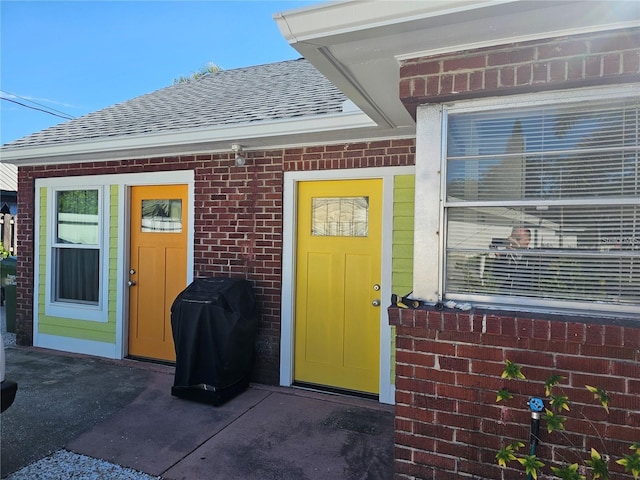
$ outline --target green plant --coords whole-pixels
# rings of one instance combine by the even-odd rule
[[[544,384],[545,395],[549,406],[539,418],[546,423],[546,429],[549,434],[565,430],[567,418],[561,412],[570,412],[570,400],[563,392],[557,392],[561,383],[566,378],[556,374],[549,377]],[[501,448],[496,455],[496,459],[499,466],[506,467],[509,462],[515,461],[521,464],[524,468],[528,478],[536,479],[545,465],[536,455],[535,451],[530,451],[528,455],[522,454],[518,451],[526,445],[520,441],[514,441]],[[584,469],[589,471],[593,480],[607,480],[611,478],[609,473],[607,457],[600,454],[595,448],[591,448],[590,459],[584,461]],[[620,465],[637,480],[640,476],[640,442],[635,442],[629,447],[631,454],[625,454],[615,462]],[[579,462],[566,465],[550,466],[553,478],[558,478],[564,480],[586,480],[586,476],[581,471]],[[526,380],[521,366],[507,359],[501,377],[505,380]],[[586,389],[593,394],[595,400],[609,413],[610,397],[604,389],[585,384]],[[504,386],[497,393],[496,402],[505,402],[511,400],[515,396]]]
[[[0,261],[4,260],[6,258],[10,255],[10,251],[6,249],[5,249],[4,245],[0,243]]]

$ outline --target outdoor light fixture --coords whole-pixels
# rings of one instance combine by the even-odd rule
[[[242,146],[238,144],[232,144],[231,147],[232,150],[235,154],[235,165],[237,166],[241,166],[245,165],[246,161],[246,157],[242,154],[244,154]]]

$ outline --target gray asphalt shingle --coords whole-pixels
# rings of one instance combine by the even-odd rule
[[[45,146],[151,133],[184,131],[191,129],[209,128],[327,114],[340,112],[346,97],[314,67],[304,59],[299,59],[263,65],[223,71],[164,88],[57,125],[6,144],[3,149],[14,149]]]

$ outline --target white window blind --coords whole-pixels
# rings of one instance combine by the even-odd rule
[[[451,113],[447,121],[445,215],[446,223],[445,296],[474,299],[498,297],[512,303],[553,304],[564,307],[617,309],[633,311],[640,305],[640,165],[639,153],[640,102],[636,99],[603,102],[553,105],[485,112]]]

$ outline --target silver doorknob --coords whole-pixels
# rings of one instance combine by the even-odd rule
[[[128,285],[129,287],[137,285],[136,284],[136,282],[132,280],[130,280],[129,282],[128,280]]]
[[[372,302],[372,306],[377,307],[381,306],[380,305],[380,300],[378,299],[374,299]]]

